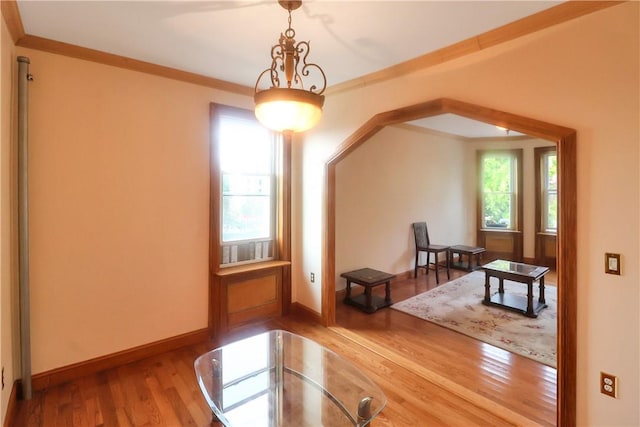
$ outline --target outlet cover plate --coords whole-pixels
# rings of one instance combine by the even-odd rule
[[[617,392],[618,380],[616,376],[602,372],[600,374],[600,389],[601,393],[614,398],[617,398]]]

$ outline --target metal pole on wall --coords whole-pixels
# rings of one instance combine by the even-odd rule
[[[29,69],[30,59],[19,55],[17,59],[18,63],[18,189],[18,216],[19,238],[19,295],[20,317],[20,336],[22,399],[29,400],[32,396],[31,363],[30,328],[30,295],[29,272],[29,217],[28,194],[28,84],[32,79]]]

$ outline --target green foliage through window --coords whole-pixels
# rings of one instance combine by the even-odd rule
[[[543,210],[544,214],[543,219],[543,228],[547,231],[557,231],[557,218],[558,206],[557,183],[557,155],[555,151],[554,152],[550,152],[543,156],[542,174],[543,180]]]
[[[514,216],[516,191],[515,168],[515,160],[512,155],[505,153],[494,153],[488,152],[483,154],[481,162],[482,196],[483,227],[511,229],[514,227]]]

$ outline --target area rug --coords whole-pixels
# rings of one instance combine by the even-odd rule
[[[555,286],[545,286],[545,299],[548,306],[540,312],[537,318],[528,318],[521,314],[500,308],[483,305],[485,276],[483,271],[476,271],[431,290],[394,304],[392,308],[448,328],[514,353],[519,354],[555,368],[557,353],[556,345],[557,323],[557,294]],[[504,280],[505,293],[517,294],[526,297],[527,285]],[[498,280],[492,277],[491,288],[492,295],[498,288]],[[534,298],[538,298],[538,288],[537,283],[534,287]]]

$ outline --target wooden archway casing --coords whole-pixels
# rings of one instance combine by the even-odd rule
[[[557,146],[558,170],[558,243],[557,266],[558,281],[557,392],[557,425],[576,426],[577,290],[577,197],[576,130],[525,117],[447,98],[441,98],[435,100],[376,114],[343,142],[326,164],[326,175],[324,208],[325,232],[323,236],[322,321],[326,327],[335,324],[335,166],[350,153],[386,126],[437,115],[450,113],[498,126],[539,138],[555,142]]]

